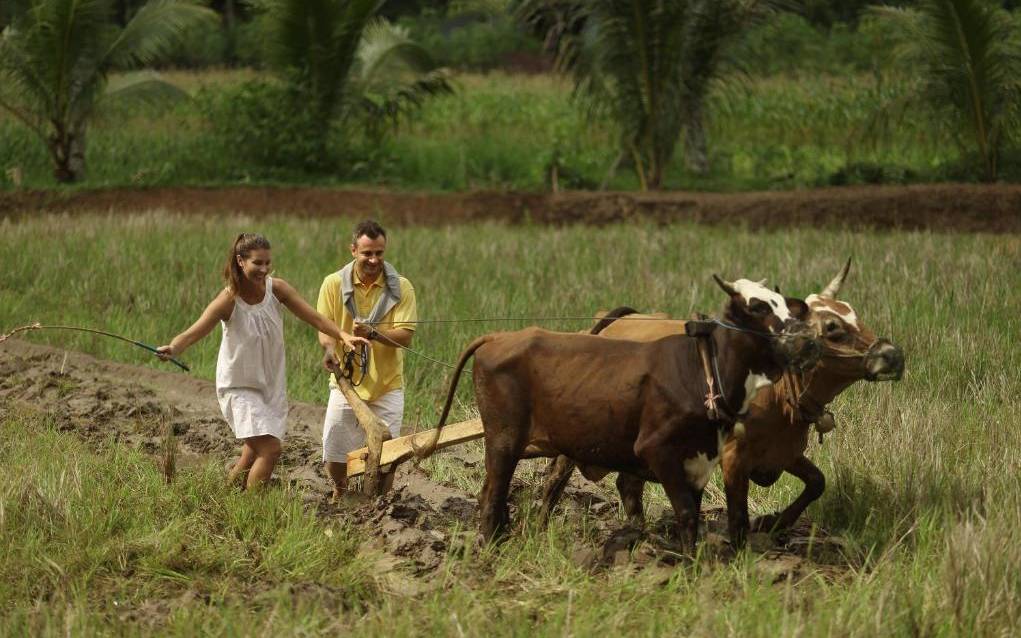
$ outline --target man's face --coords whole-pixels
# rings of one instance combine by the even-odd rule
[[[386,245],[386,239],[382,236],[374,239],[362,234],[352,246],[352,253],[360,276],[373,282],[382,270]]]

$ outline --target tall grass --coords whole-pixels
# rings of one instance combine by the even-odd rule
[[[826,284],[848,254],[856,261],[842,293],[869,327],[901,344],[907,354],[907,375],[900,383],[857,385],[833,403],[839,428],[808,452],[828,476],[827,494],[808,511],[814,522],[845,538],[852,559],[837,568],[822,568],[795,582],[774,584],[752,552],[723,565],[707,559],[669,570],[592,575],[571,561],[576,539],[593,533],[584,523],[557,518],[550,533],[537,532],[524,502],[525,528],[504,546],[483,555],[452,553],[432,594],[420,594],[411,607],[396,599],[372,599],[357,628],[405,633],[588,634],[609,629],[639,633],[859,635],[887,634],[1006,635],[1019,621],[1015,600],[1021,593],[1021,494],[1016,487],[1021,463],[1021,356],[1015,337],[1021,330],[1020,243],[1011,236],[794,230],[767,232],[688,225],[583,227],[508,226],[490,223],[457,227],[392,228],[388,257],[416,285],[421,319],[521,317],[519,322],[420,325],[412,347],[436,359],[453,362],[462,347],[479,333],[537,323],[563,331],[586,328],[589,321],[539,321],[538,317],[582,316],[621,304],[683,316],[692,310],[715,311],[723,300],[709,275],[768,277],[790,294],[806,295]],[[215,292],[225,244],[239,229],[258,229],[273,241],[276,272],[313,300],[323,277],[347,260],[342,240],[355,218],[377,211],[349,211],[350,217],[325,220],[179,217],[155,212],[130,216],[51,216],[4,223],[0,237],[0,331],[34,320],[96,326],[152,342],[164,342],[194,319]],[[289,392],[293,399],[324,403],[327,391],[312,330],[290,317],[286,322]],[[434,423],[450,371],[423,358],[406,355],[407,420]],[[143,365],[158,365],[137,349],[102,338],[41,332],[27,338]],[[764,513],[790,501],[801,485],[787,477],[769,490],[753,490],[753,510]],[[215,333],[183,356],[198,376],[212,379],[218,339]],[[259,516],[278,516],[249,539],[257,545],[272,543],[272,527],[287,524],[276,514],[260,510]],[[207,570],[225,560],[199,545],[194,561]],[[463,380],[458,418],[471,411],[470,382]],[[186,520],[192,510],[172,503],[164,505]],[[4,437],[3,450],[13,450],[21,437]],[[133,481],[125,483],[120,497],[129,504]],[[477,487],[478,473],[455,480]],[[19,448],[6,459],[30,458]],[[119,528],[95,527],[97,537]],[[285,617],[300,622],[292,608]]]
[[[228,489],[217,464],[184,471],[168,486],[153,461],[112,441],[97,452],[88,451],[83,443],[59,432],[40,413],[0,405],[0,424],[4,433],[0,446],[0,461],[5,469],[0,480],[0,594],[5,602],[1,632],[7,635],[96,634],[120,623],[142,634],[159,626],[173,634],[192,635],[199,626],[216,633],[246,634],[260,628],[282,605],[293,626],[347,622],[377,595],[372,575],[359,570],[353,560],[360,538],[350,529],[306,515],[294,494],[275,488],[254,499]],[[300,612],[321,603],[332,603],[335,616],[308,623]],[[294,600],[290,592],[308,586],[310,594]]]
[[[611,189],[636,189],[637,182],[626,165],[609,174],[616,157],[617,130],[609,121],[587,121],[571,99],[570,83],[553,76],[461,75],[456,94],[429,100],[410,122],[381,142],[362,139],[355,131],[339,129],[332,147],[344,149],[342,165],[335,173],[314,175],[277,166],[260,166],[218,137],[204,114],[215,96],[241,81],[258,77],[253,71],[172,72],[169,78],[195,94],[195,100],[167,106],[141,105],[130,111],[110,113],[90,129],[86,187],[269,182],[284,180],[302,183],[384,185],[408,189],[459,190],[483,188],[548,189],[552,164],[556,163],[562,188],[596,188],[605,181]],[[770,77],[722,83],[711,96],[709,129],[712,169],[707,177],[694,177],[685,170],[679,153],[668,170],[666,187],[718,190],[773,189],[872,179],[891,181],[937,179],[955,163],[957,150],[952,131],[943,131],[913,114],[889,115],[905,91],[905,81],[862,74],[843,76]],[[0,169],[21,167],[26,187],[53,187],[50,167],[42,144],[10,117],[0,116]],[[880,167],[865,176],[852,172],[841,177],[841,168],[861,164]],[[0,171],[0,187],[10,188],[13,182]]]

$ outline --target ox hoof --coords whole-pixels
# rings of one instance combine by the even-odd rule
[[[774,513],[759,517],[752,520],[750,526],[750,531],[757,533],[769,533],[774,534],[784,531],[780,525],[781,519],[779,515]]]

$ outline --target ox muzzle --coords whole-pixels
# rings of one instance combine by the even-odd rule
[[[812,369],[820,360],[822,353],[822,348],[814,331],[808,323],[793,319],[789,319],[784,322],[783,330],[777,335],[774,350],[778,364],[784,367],[790,367],[802,370]]]
[[[866,381],[896,381],[901,379],[904,373],[905,359],[902,349],[887,339],[881,337],[871,344],[864,356],[865,377]]]

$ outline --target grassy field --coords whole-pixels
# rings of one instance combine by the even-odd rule
[[[2,417],[0,500],[0,587],[6,600],[4,629],[11,633],[144,632],[111,607],[120,600],[133,609],[148,600],[181,601],[158,622],[170,634],[198,626],[217,633],[375,631],[404,634],[587,635],[609,631],[645,634],[740,635],[1010,635],[1021,622],[1021,492],[1016,479],[1021,471],[1021,318],[1021,242],[1010,236],[786,230],[769,233],[688,225],[553,228],[483,224],[454,228],[394,228],[388,258],[416,284],[421,319],[523,317],[520,322],[421,325],[413,347],[447,362],[476,334],[540,322],[523,318],[581,316],[622,304],[679,315],[720,308],[722,297],[709,275],[768,277],[790,294],[806,295],[826,284],[849,254],[856,262],[842,294],[871,328],[901,344],[907,355],[907,374],[899,384],[857,385],[833,403],[839,430],[809,452],[828,477],[828,490],[808,516],[848,542],[847,568],[776,586],[757,569],[754,551],[725,564],[703,559],[678,568],[590,574],[570,561],[573,539],[589,531],[560,519],[545,534],[530,526],[503,546],[480,555],[453,553],[430,591],[408,599],[385,593],[348,561],[358,533],[301,514],[297,496],[278,490],[256,503],[229,494],[215,483],[216,468],[186,472],[167,490],[149,461],[114,446],[98,455],[57,434],[37,415],[10,412]],[[188,325],[216,292],[225,246],[240,229],[258,229],[274,241],[276,272],[313,301],[322,278],[345,262],[338,242],[354,220],[293,219],[199,218],[150,213],[131,216],[29,217],[0,225],[0,332],[35,320],[98,327],[160,344]],[[286,323],[289,393],[295,400],[326,402],[313,332],[292,318]],[[436,419],[448,370],[409,354],[407,419],[428,425]],[[40,332],[30,338],[140,365],[155,365],[140,350],[108,339]],[[218,340],[214,334],[184,355],[196,375],[212,380]],[[800,484],[786,478],[770,490],[753,490],[753,509],[765,512],[792,498]],[[577,330],[587,321],[541,321],[552,329]],[[470,410],[471,394],[464,390],[458,416]],[[175,549],[183,538],[203,539],[179,551]]]
[[[207,116],[212,98],[240,82],[258,77],[253,71],[168,72],[167,78],[189,91],[196,99],[168,106],[143,106],[108,114],[89,130],[89,174],[84,187],[269,182],[383,185],[397,189],[458,190],[485,188],[547,190],[550,164],[556,156],[563,188],[596,188],[604,181],[616,155],[616,131],[606,122],[587,122],[570,98],[570,83],[554,76],[460,75],[455,94],[427,102],[423,110],[381,145],[342,139],[335,131],[333,146],[350,155],[336,172],[316,175],[277,166],[260,166],[216,135]],[[830,76],[812,74],[801,77],[776,77],[736,80],[718,86],[710,101],[711,174],[699,178],[684,169],[680,151],[668,171],[665,187],[715,190],[782,189],[867,180],[893,181],[942,179],[958,153],[952,132],[938,130],[918,112],[881,117],[882,106],[897,102],[906,89],[902,80],[879,81],[868,75]],[[0,116],[0,188],[13,187],[4,170],[20,166],[26,186],[45,188],[54,186],[44,145],[8,116]],[[637,181],[625,166],[607,184],[614,189],[636,189]]]

